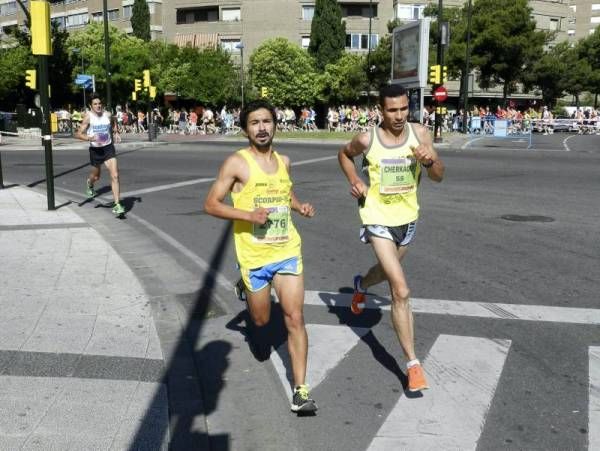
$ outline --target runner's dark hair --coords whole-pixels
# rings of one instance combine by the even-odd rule
[[[408,92],[404,86],[400,84],[387,84],[379,87],[379,103],[382,107],[384,104],[384,99],[387,98],[399,97],[404,95],[408,96]]]
[[[94,92],[95,93],[92,93],[89,99],[90,106],[94,99],[98,99],[102,101],[101,97],[98,93]]]
[[[259,109],[263,108],[268,110],[271,114],[274,123],[278,122],[277,121],[276,116],[276,112],[274,106],[267,101],[266,100],[258,99],[247,104],[244,108],[240,114],[240,124],[241,128],[245,131],[247,130],[247,121],[249,114]]]

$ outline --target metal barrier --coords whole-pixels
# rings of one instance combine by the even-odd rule
[[[493,115],[479,116],[471,117],[468,126],[468,134],[474,137],[514,138],[524,138],[528,140],[528,148],[532,147],[532,141],[533,119],[527,119],[516,120],[508,119],[500,119]]]

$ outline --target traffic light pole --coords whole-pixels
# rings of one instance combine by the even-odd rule
[[[47,200],[48,210],[55,210],[54,183],[52,144],[50,117],[49,87],[48,66],[48,56],[44,55],[38,55],[39,81],[40,104],[42,112],[41,122],[42,134],[42,144],[44,148],[47,195]]]
[[[443,17],[443,0],[439,0],[438,5],[438,15],[437,19],[438,31],[437,54],[437,64],[440,68],[440,72],[443,70],[444,61],[442,37]],[[441,130],[442,128],[441,101],[440,103],[436,98],[436,107],[434,131],[434,142],[438,143],[442,142]],[[443,75],[441,75],[442,79],[443,81]]]
[[[111,74],[110,51],[110,45],[109,32],[108,21],[107,4],[107,0],[103,0],[103,9],[104,31],[104,40],[105,60],[106,82],[106,105],[108,110],[112,115],[111,81]]]

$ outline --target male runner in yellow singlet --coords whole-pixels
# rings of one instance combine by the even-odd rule
[[[359,200],[359,211],[362,222],[360,237],[363,242],[371,244],[378,261],[364,276],[358,275],[354,277],[354,292],[351,308],[353,313],[360,314],[364,308],[365,294],[368,288],[385,280],[389,283],[392,299],[391,313],[393,325],[408,363],[408,391],[418,391],[428,388],[424,372],[415,354],[413,317],[409,299],[409,290],[401,262],[414,235],[419,207],[416,196],[423,167],[431,180],[440,182],[444,174],[444,166],[434,148],[428,131],[425,127],[407,122],[409,111],[409,102],[406,89],[400,85],[388,85],[381,88],[379,101],[383,118],[381,125],[368,132],[358,134],[340,150],[338,157],[341,168],[351,185],[351,195]],[[362,154],[368,174],[368,184],[361,179],[355,167],[353,159]]]
[[[305,379],[307,361],[308,341],[303,317],[304,287],[300,237],[291,219],[291,209],[306,217],[314,216],[314,207],[308,203],[301,203],[294,194],[289,173],[290,164],[288,158],[277,153],[272,147],[276,121],[276,110],[267,102],[259,100],[246,105],[240,116],[241,126],[249,140],[249,146],[229,156],[222,165],[217,178],[206,198],[204,209],[210,215],[234,221],[234,240],[238,262],[247,298],[248,311],[256,328],[260,329],[269,322],[271,305],[271,283],[274,288],[281,305],[288,334],[288,348],[291,359],[294,388],[291,410],[295,412],[313,412],[317,410],[316,403],[310,398]],[[231,192],[233,206],[226,204],[223,199]]]

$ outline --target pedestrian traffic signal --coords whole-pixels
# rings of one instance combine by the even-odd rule
[[[150,75],[150,71],[148,70],[144,70],[143,73],[143,85],[145,88],[149,88],[151,85]]]
[[[132,94],[132,100],[136,101],[137,99],[137,95],[136,91],[133,91]]]
[[[30,70],[26,70],[26,83],[25,81],[26,86],[33,90],[36,90],[37,84],[36,85],[37,79],[37,73],[35,69],[28,69]]]
[[[441,82],[441,66],[439,65],[432,65],[434,66],[430,66],[429,77],[429,83],[434,84],[440,84]]]
[[[268,92],[268,88],[266,87],[261,87],[261,97],[264,98],[268,97],[269,93]]]
[[[443,115],[447,114],[447,108],[445,107],[436,107],[436,112],[437,114],[441,114]]]
[[[442,69],[441,83],[443,83],[447,82],[448,78],[447,73],[447,66],[443,66]]]
[[[142,87],[142,80],[138,79],[134,79],[134,92],[141,91]]]

